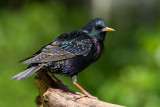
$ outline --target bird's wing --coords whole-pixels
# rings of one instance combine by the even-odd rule
[[[70,33],[65,33],[61,35],[53,42],[45,46],[37,52],[30,57],[20,62],[23,64],[30,63],[40,63],[47,62],[58,61],[70,58],[72,58],[78,55],[87,55],[90,50],[93,43],[91,39],[86,34],[82,32],[78,33],[77,32],[74,32]]]

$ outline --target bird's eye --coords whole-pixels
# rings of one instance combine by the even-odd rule
[[[97,27],[96,25],[96,30],[101,30],[103,27],[99,25]]]

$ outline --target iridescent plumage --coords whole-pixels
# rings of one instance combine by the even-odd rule
[[[11,79],[17,79],[15,80],[24,79],[32,75],[33,73],[38,72],[38,70],[48,69],[48,72],[53,73],[59,74],[63,74],[67,76],[71,76],[74,83],[76,83],[76,75],[91,64],[92,63],[98,59],[102,52],[104,48],[103,41],[104,43],[105,36],[107,31],[113,31],[113,29],[107,28],[107,27],[103,19],[97,18],[91,21],[84,27],[80,30],[75,30],[71,32],[64,33],[60,35],[52,42],[48,44],[42,48],[30,57],[20,62],[23,64],[30,64],[25,70],[18,74],[12,77]],[[109,29],[111,30],[106,30]]]

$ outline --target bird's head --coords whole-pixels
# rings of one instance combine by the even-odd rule
[[[92,20],[91,20],[87,25],[82,28],[82,32],[83,31],[89,34],[89,36],[94,37],[105,36],[106,32],[113,31],[114,31],[114,29],[107,27],[107,26],[104,20],[100,18],[96,18]]]

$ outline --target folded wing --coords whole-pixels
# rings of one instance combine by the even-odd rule
[[[93,44],[92,40],[91,39],[86,33],[78,31],[76,31],[69,33],[65,33],[61,35],[53,42],[45,46],[37,52],[30,57],[20,62],[23,64],[30,63],[40,63],[47,62],[58,61],[66,59],[75,57],[79,55],[84,55],[84,56],[88,54]]]

